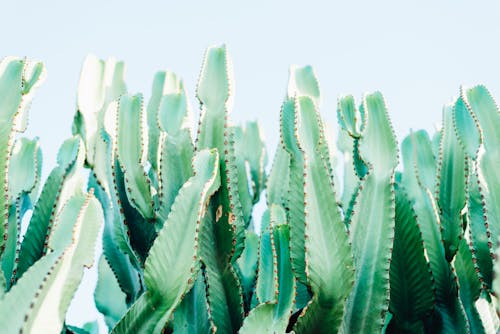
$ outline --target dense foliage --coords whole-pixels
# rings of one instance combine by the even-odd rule
[[[267,155],[257,123],[251,122],[239,127],[230,122],[233,95],[232,68],[225,46],[209,48],[205,55],[196,92],[201,111],[194,142],[192,116],[183,81],[169,70],[155,74],[150,100],[145,107],[142,95],[127,94],[123,62],[87,57],[80,77],[72,136],[61,145],[56,166],[41,187],[41,151],[37,140],[18,136],[26,129],[30,102],[46,71],[41,63],[8,57],[0,62],[0,233],[1,256],[0,321],[4,333],[97,333],[96,322],[79,328],[65,324],[65,314],[86,268],[93,265],[96,240],[102,229],[102,255],[97,265],[99,276],[94,295],[96,305],[111,333],[287,333],[495,333],[499,328],[500,254],[500,112],[486,87],[461,88],[455,103],[444,107],[441,129],[431,136],[423,130],[410,133],[399,148],[381,92],[366,94],[358,105],[353,96],[339,97],[337,151],[319,112],[320,91],[312,67],[291,67],[287,92],[280,113],[280,140],[270,170],[266,175]],[[261,217],[253,217],[253,209],[265,189],[267,209]]]

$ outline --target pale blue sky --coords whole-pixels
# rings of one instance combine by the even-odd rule
[[[440,122],[442,105],[457,95],[460,85],[486,84],[495,96],[500,96],[500,3],[496,1],[440,1],[253,1],[249,2],[225,1],[185,2],[119,1],[82,1],[77,4],[70,1],[11,1],[0,6],[0,56],[13,55],[26,56],[44,61],[48,70],[48,78],[36,95],[30,114],[29,136],[40,136],[44,154],[45,174],[53,167],[58,146],[70,133],[75,108],[76,88],[82,60],[90,52],[100,57],[115,56],[126,61],[128,87],[131,92],[143,92],[148,99],[153,74],[158,70],[169,68],[184,78],[195,112],[198,105],[194,98],[194,90],[204,50],[208,45],[223,42],[227,44],[234,63],[236,90],[233,121],[260,119],[271,152],[277,144],[278,112],[285,93],[289,64],[313,64],[320,80],[323,98],[322,114],[331,122],[335,121],[336,99],[341,94],[353,93],[358,99],[366,91],[381,90],[385,95],[396,132],[400,140],[411,128],[431,130],[436,122]],[[71,320],[91,319],[95,314],[83,310],[92,308],[89,290],[87,299],[82,299],[81,308],[76,311],[72,308]]]

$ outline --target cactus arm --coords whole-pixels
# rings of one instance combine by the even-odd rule
[[[176,334],[213,333],[215,330],[210,314],[208,311],[208,305],[206,293],[206,287],[202,269],[200,270],[196,279],[193,287],[183,300],[174,313],[173,327]]]
[[[134,96],[124,95],[119,99],[117,115],[116,131],[117,137],[116,154],[120,167],[124,174],[125,186],[126,193],[130,203],[146,220],[150,220],[154,218],[150,182],[144,170],[144,163],[146,158],[147,148],[147,138],[145,134],[145,121],[142,103],[142,97],[139,95]]]
[[[315,309],[324,315],[323,319],[328,325],[323,328],[335,331],[339,328],[344,310],[343,305],[352,288],[354,277],[354,266],[346,228],[337,206],[333,183],[330,177],[327,165],[319,150],[325,139],[321,132],[321,122],[312,100],[308,97],[299,97],[296,102],[297,144],[302,152],[303,160],[304,179],[303,194],[305,206],[305,226],[304,230],[305,248],[306,274],[313,293],[313,302],[320,305]],[[322,312],[321,308],[328,309]]]
[[[295,281],[290,260],[289,237],[290,239],[289,227],[283,219],[285,217],[282,208],[274,204],[271,208],[271,218],[272,224],[269,229],[272,236],[273,243],[271,245],[271,256],[276,256],[275,263],[276,277],[271,281],[265,277],[261,278],[261,269],[265,270],[265,268],[259,268],[259,280],[266,280],[268,285],[274,285],[274,290],[271,299],[260,304],[250,311],[238,333],[285,333],[287,327],[294,303],[295,295]]]
[[[207,49],[197,87],[196,95],[201,107],[201,112],[196,143],[196,149],[211,148],[217,148],[220,154],[221,178],[221,190],[216,196],[218,203],[222,205],[222,213],[221,218],[215,228],[215,236],[218,240],[217,245],[219,256],[232,258],[233,263],[242,252],[245,226],[242,215],[237,186],[238,179],[236,161],[234,149],[234,135],[229,122],[229,115],[232,108],[233,90],[233,74],[230,60],[225,46],[211,47]],[[212,208],[218,210],[218,204]]]
[[[350,231],[354,256],[356,278],[353,289],[347,302],[343,325],[344,332],[360,333],[377,332],[381,330],[385,322],[385,315],[388,309],[389,293],[389,262],[391,255],[394,226],[395,205],[394,188],[394,170],[398,161],[397,145],[394,133],[391,127],[382,95],[378,92],[364,97],[363,108],[365,115],[362,136],[359,146],[361,156],[369,168],[368,174],[364,177],[351,218]]]
[[[259,305],[251,311],[245,319],[243,324],[238,333],[242,334],[261,333],[285,333],[286,325],[283,328],[282,321],[276,321],[275,316],[276,304],[268,302]]]
[[[278,275],[276,250],[274,240],[274,236],[272,232],[272,224],[268,228],[262,231],[259,244],[258,265],[258,278],[255,287],[255,293],[258,303],[262,304],[264,303],[273,302],[277,299],[278,293]]]
[[[460,96],[455,103],[452,110],[453,126],[457,136],[458,141],[462,147],[467,157],[476,160],[481,143],[481,135],[479,125],[473,115],[469,110],[470,106],[468,107],[462,96]]]
[[[497,245],[496,257],[494,263],[494,277],[492,285],[492,289],[494,292],[494,297],[496,301],[496,311],[499,318],[500,316],[500,246],[500,238],[496,241]]]
[[[259,124],[256,122],[247,122],[243,134],[243,142],[246,148],[243,150],[245,161],[249,164],[251,184],[252,204],[255,204],[259,201],[261,192],[263,191],[266,183],[266,177],[265,170],[267,163],[267,154],[265,145]]]
[[[24,272],[46,252],[46,237],[51,231],[56,215],[60,209],[60,205],[66,201],[72,193],[75,185],[73,180],[77,180],[76,172],[82,166],[85,152],[82,143],[78,137],[74,137],[65,141],[58,152],[58,166],[52,170],[42,189],[40,196],[35,206],[27,231],[20,248],[19,261],[17,271],[17,277],[21,277]]]
[[[460,288],[459,290],[460,298],[463,303],[471,333],[486,333],[477,309],[475,303],[479,298],[481,290],[481,283],[474,267],[472,255],[468,244],[464,238],[460,242],[459,247],[454,265],[458,279]]]
[[[117,280],[106,258],[102,255],[100,258],[98,266],[98,277],[94,294],[94,299],[97,310],[104,316],[105,322],[110,331],[127,310],[126,299],[126,295],[121,289]]]
[[[242,217],[246,228],[249,225],[252,217],[252,211],[254,203],[253,192],[254,190],[249,181],[249,176],[251,182],[253,182],[252,175],[248,175],[250,171],[250,165],[247,159],[247,151],[250,150],[251,141],[246,142],[246,129],[240,126],[236,126],[232,128],[234,135],[234,151],[236,160],[238,179],[238,191],[241,207]]]
[[[17,271],[17,263],[19,262],[20,240],[21,222],[26,211],[32,207],[31,198],[36,196],[36,190],[38,187],[41,171],[41,152],[37,137],[33,140],[29,140],[25,138],[21,138],[16,141],[13,149],[10,161],[10,169],[16,171],[16,173],[12,173],[9,178],[9,198],[10,200],[8,234],[9,236],[6,242],[5,252],[2,257],[2,268],[5,275],[8,290],[14,282]]]
[[[414,203],[413,207],[416,214],[424,245],[434,281],[436,302],[434,316],[437,320],[432,324],[437,332],[467,332],[467,324],[465,312],[458,295],[457,279],[450,264],[446,259],[439,226],[439,215],[436,202],[429,188],[425,186],[425,180],[423,176],[426,170],[433,170],[433,166],[426,166],[425,164],[435,165],[435,161],[429,156],[431,142],[417,132],[412,134],[413,138],[408,138],[403,141],[404,180],[407,186],[411,183],[408,179],[412,177],[416,180],[415,186],[409,186],[407,190],[410,198]]]
[[[293,275],[290,259],[290,236],[289,227],[283,219],[284,217],[282,208],[274,205],[271,209],[271,219],[274,223],[273,232],[277,256],[278,284],[279,289],[278,294],[275,317],[281,319],[281,321],[287,323],[292,311],[295,301],[296,285],[296,281]]]
[[[357,107],[353,96],[349,95],[344,97],[339,98],[337,109],[337,118],[341,129],[338,135],[337,145],[343,156],[344,162],[344,169],[343,188],[341,200],[345,221],[347,224],[350,220],[350,215],[352,211],[352,201],[357,195],[360,179],[357,166],[361,164],[357,148],[358,140],[361,135],[362,115],[360,111]]]
[[[158,147],[160,136],[159,121],[158,123],[160,106],[162,98],[165,94],[177,91],[180,83],[175,74],[169,71],[162,71],[156,73],[153,81],[152,92],[147,108],[147,119],[149,140],[148,143],[148,159],[151,163],[153,170],[157,171],[158,167],[157,163],[158,159]]]
[[[20,245],[19,241],[21,228],[21,218],[19,208],[22,202],[20,197],[15,203],[16,204],[10,206],[9,211],[8,230],[7,232],[9,236],[6,241],[4,253],[2,254],[1,265],[1,270],[2,278],[5,283],[5,291],[8,291],[15,282],[15,278],[17,273],[17,264],[19,260],[19,247]]]
[[[305,285],[308,285],[305,269],[305,255],[304,222],[305,218],[304,209],[303,174],[304,176],[302,153],[297,145],[294,132],[295,115],[296,111],[293,99],[286,99],[283,104],[280,115],[280,135],[283,148],[290,157],[288,197],[286,203],[286,207],[288,210],[288,219],[290,226],[290,240],[292,265],[296,276],[299,282]]]
[[[168,219],[151,248],[145,264],[144,277],[147,290],[115,326],[112,333],[149,332],[160,332],[176,308],[192,286],[199,268],[198,242],[200,235],[200,226],[202,218],[207,209],[207,204],[212,194],[219,188],[219,158],[216,150],[202,150],[196,155],[193,162],[195,173],[181,189],[175,201]],[[173,272],[171,268],[177,268]]]
[[[467,158],[467,187],[466,200],[468,209],[466,214],[469,228],[469,235],[473,251],[474,265],[478,272],[479,278],[485,289],[490,289],[492,277],[492,267],[493,265],[491,244],[488,237],[490,233],[488,224],[486,222],[485,210],[481,192],[481,187],[478,178],[478,173],[477,162],[480,149],[482,145],[482,134],[477,120],[474,114],[470,109],[470,105],[468,105],[463,88],[461,96],[457,100],[453,109],[453,116],[454,126],[458,139],[464,150]]]
[[[500,155],[497,150],[500,144],[500,136],[496,127],[500,125],[500,112],[494,100],[487,89],[483,86],[478,86],[467,90],[462,90],[462,96],[468,108],[469,112],[478,123],[480,132],[482,145],[477,157],[477,176],[479,191],[481,195],[484,214],[484,226],[487,232],[488,244],[491,250],[492,259],[496,250],[495,243],[500,235],[500,190],[497,167],[500,160]]]
[[[158,163],[159,169],[158,177],[159,189],[159,200],[158,215],[160,219],[159,228],[162,224],[162,220],[165,220],[177,195],[179,190],[182,186],[192,174],[191,162],[194,152],[194,148],[188,131],[182,131],[177,136],[173,136],[163,133],[160,136],[159,152],[160,160]]]
[[[355,100],[352,95],[348,95],[343,97],[339,98],[337,108],[337,118],[341,128],[348,133],[350,137],[355,138],[359,138],[361,135],[361,126],[363,121],[361,112],[359,110],[356,106]]]
[[[183,84],[182,80],[178,79],[174,73],[167,71],[163,91],[154,120],[157,127],[162,131],[174,136],[184,129],[190,130],[189,122],[190,120],[190,109],[187,94]],[[152,123],[153,120],[149,121]]]
[[[158,150],[157,157],[158,161],[154,164],[157,168],[159,191],[158,190],[159,205],[157,209],[160,223],[157,229],[160,229],[163,222],[167,217],[174,200],[179,190],[186,181],[192,174],[191,162],[194,149],[188,124],[189,118],[189,110],[186,93],[183,87],[182,81],[178,80],[173,73],[167,71],[166,75],[165,92],[160,101],[156,117],[156,123],[160,130],[158,141]]]
[[[439,156],[438,161],[436,193],[436,201],[438,205],[440,216],[441,230],[444,246],[446,258],[450,263],[458,248],[459,241],[463,236],[463,229],[461,216],[461,212],[465,205],[466,177],[466,165],[465,154],[462,147],[459,143],[453,125],[453,116],[451,106],[446,106],[443,112],[443,125]]]
[[[236,263],[237,272],[240,279],[243,291],[245,311],[247,312],[250,310],[251,300],[254,288],[257,270],[258,258],[259,238],[254,232],[247,230],[245,240],[245,247],[242,254]]]
[[[318,112],[321,103],[320,88],[318,79],[312,66],[309,65],[301,67],[294,65],[289,68],[288,95],[288,99],[292,99],[295,97],[300,97],[305,96],[309,97],[315,106]],[[330,177],[333,181],[333,171],[330,150],[328,143],[324,140],[319,143],[318,150],[320,154],[325,162]],[[326,138],[325,128],[322,121],[319,126],[319,130],[322,137]]]
[[[197,87],[196,96],[200,103],[201,112],[196,143],[196,150],[207,148],[217,148],[220,154],[221,188],[211,200],[201,234],[201,252],[202,262],[206,267],[205,275],[207,280],[207,298],[212,314],[212,318],[217,330],[223,333],[232,332],[241,326],[243,314],[243,296],[240,283],[233,267],[234,263],[241,254],[244,246],[245,226],[238,191],[238,173],[235,154],[235,146],[233,129],[229,122],[229,114],[232,108],[232,103],[233,92],[231,63],[225,46],[208,48],[205,55]]]
[[[419,182],[423,188],[429,189],[433,193],[435,192],[437,168],[436,159],[432,151],[432,144],[426,130],[421,130],[413,133],[410,138],[413,142],[412,147],[418,147],[419,152],[416,155],[412,148],[411,153],[415,160],[415,167],[413,169],[417,175],[411,178],[417,181],[417,187]]]
[[[138,209],[137,202],[134,207],[132,196],[140,195],[142,204],[146,206],[145,210],[153,212],[151,193],[146,192],[144,197],[138,190],[146,186],[149,191],[149,180],[146,175],[139,159],[143,159],[144,151],[141,147],[146,138],[135,138],[128,137],[127,122],[138,122],[142,120],[142,109],[140,96],[125,95],[120,100],[126,100],[124,108],[120,107],[119,102],[112,102],[108,107],[103,122],[104,130],[101,134],[103,140],[111,144],[111,152],[104,152],[111,170],[107,170],[112,204],[114,211],[114,221],[113,226],[116,243],[123,252],[128,255],[132,264],[140,271],[156,233],[153,219],[149,221]],[[134,123],[135,130],[142,132],[142,125]],[[129,145],[134,145],[133,149],[128,150],[125,144],[130,139]],[[120,141],[119,132],[128,139]],[[123,169],[124,164],[129,167],[128,171]],[[118,156],[122,154],[121,161]],[[107,147],[104,151],[110,150]],[[132,189],[131,184],[135,185]],[[123,122],[119,119],[126,120]],[[137,177],[137,179],[130,178]]]
[[[319,107],[321,101],[320,98],[320,91],[319,82],[315,74],[314,70],[312,66],[305,66],[301,67],[294,65],[292,65],[289,70],[288,91],[288,98],[292,98],[295,96],[309,96],[316,106]]]
[[[123,282],[118,271],[122,264],[128,263],[132,264],[135,270],[142,270],[140,259],[140,254],[132,247],[132,235],[130,223],[143,223],[145,219],[141,218],[138,222],[129,222],[128,218],[125,214],[125,205],[137,216],[140,216],[135,209],[131,208],[123,188],[123,175],[116,160],[116,137],[117,102],[115,101],[110,103],[103,117],[103,123],[97,143],[97,147],[103,149],[95,151],[101,153],[100,159],[104,161],[102,168],[94,168],[96,178],[109,198],[109,204],[112,210],[109,216],[112,220],[106,222],[103,235],[103,238],[108,241],[104,245],[105,253],[123,288],[128,285]],[[137,290],[130,285],[128,286],[133,289],[126,290],[128,303],[134,300],[136,296],[132,292]],[[133,237],[143,236],[144,232],[154,232],[154,228],[151,228],[147,231],[143,228],[140,234]],[[102,192],[96,190],[96,194],[100,195]],[[129,274],[125,273],[124,279],[129,280],[125,277]],[[129,259],[123,258],[122,253]],[[102,204],[108,201],[104,199]],[[119,262],[116,258],[122,258]],[[109,211],[105,210],[106,215]]]
[[[117,98],[126,92],[126,87],[124,81],[124,63],[111,58],[106,61],[99,59],[93,55],[88,55],[83,64],[78,84],[77,103],[77,109],[73,126],[73,134],[77,134],[81,136],[86,148],[86,164],[91,167],[95,167],[95,163],[100,164],[96,159],[96,140],[99,135],[100,123],[99,114],[104,112],[109,102]]]
[[[19,138],[14,145],[9,168],[16,172],[11,174],[9,177],[9,198],[13,201],[24,195],[31,195],[35,190],[39,183],[41,171],[41,152],[37,137],[36,139],[30,140],[26,138]]]
[[[156,297],[173,304],[171,291],[180,291],[179,295],[186,293],[192,285],[191,280],[195,280],[192,273],[195,268],[198,251],[198,235],[202,217],[205,209],[204,205],[219,186],[218,161],[219,157],[216,150],[199,152],[195,157],[193,163],[194,175],[191,179],[191,184],[187,183],[182,190],[175,202],[166,224],[166,228],[159,233],[157,240],[151,249],[145,266],[145,283],[152,296]],[[171,268],[176,268],[175,272],[171,272]],[[189,226],[185,221],[192,222]],[[190,277],[189,282],[184,277]],[[194,259],[187,262],[186,259]],[[168,224],[173,224],[169,228]],[[180,253],[184,257],[179,257]]]
[[[266,198],[267,206],[269,207],[273,204],[285,205],[287,196],[290,176],[290,155],[280,144],[276,149],[276,151],[271,170],[267,180],[266,191]]]
[[[71,198],[62,210],[57,222],[56,228],[49,239],[49,245],[50,253],[34,264],[17,283],[5,297],[0,306],[2,317],[9,317],[8,321],[1,322],[8,324],[11,332],[21,331],[30,333],[47,332],[60,332],[63,327],[65,313],[78,286],[83,275],[83,267],[91,267],[93,260],[94,252],[88,250],[94,247],[102,219],[102,213],[99,202],[90,194],[82,200],[80,195]],[[12,308],[12,300],[26,300],[20,305],[20,309]],[[73,240],[68,240],[67,235],[68,228],[73,228]]]
[[[9,203],[8,195],[9,163],[13,142],[15,132],[23,132],[26,126],[27,112],[33,93],[45,77],[45,71],[42,63],[30,62],[12,57],[8,57],[0,61],[0,145],[3,149],[0,158],[0,188],[2,192],[0,195],[0,210],[4,210],[0,213],[0,254],[3,252],[7,238]]]
[[[207,288],[207,298],[214,325],[220,333],[232,333],[240,327],[243,315],[243,297],[240,283],[235,273],[231,264],[226,262],[219,262],[216,232],[213,226],[221,222],[210,212],[217,212],[217,210],[212,202],[202,225],[202,229],[200,238],[201,259],[206,268],[205,273]]]
[[[138,271],[135,268],[127,254],[121,251],[115,237],[113,209],[108,196],[100,184],[99,185],[94,174],[89,174],[89,189],[93,188],[95,194],[102,206],[104,215],[104,223],[102,244],[103,250],[103,255],[106,261],[106,265],[110,267],[112,272],[115,277],[120,288],[126,295],[126,302],[128,306],[135,300],[141,288],[141,284]],[[107,269],[103,269],[103,275],[107,275]]]
[[[10,333],[19,332],[25,322],[24,318],[37,290],[39,289],[43,279],[50,271],[52,267],[58,265],[60,261],[59,254],[53,252],[43,257],[29,268],[26,272],[9,291],[4,296],[0,301],[0,319],[4,325],[3,330]]]
[[[397,185],[396,192],[395,225],[394,242],[390,270],[390,299],[389,310],[393,315],[390,327],[394,332],[403,332],[412,328],[420,328],[420,332],[423,332],[424,318],[432,312],[434,305],[434,290],[432,274],[425,258],[422,237],[419,229],[414,211],[404,189]]]

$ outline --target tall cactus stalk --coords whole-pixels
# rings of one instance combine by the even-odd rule
[[[349,225],[352,243],[356,273],[354,286],[347,303],[343,326],[344,331],[352,333],[379,332],[384,324],[389,304],[389,272],[394,232],[395,202],[394,187],[395,169],[398,162],[398,151],[395,136],[389,121],[384,99],[379,92],[363,97],[364,122],[361,137],[358,143],[359,154],[361,158],[368,167],[368,173],[364,176],[355,202]]]

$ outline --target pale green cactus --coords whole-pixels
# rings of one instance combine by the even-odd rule
[[[349,230],[352,243],[356,273],[354,287],[347,303],[346,315],[343,322],[343,331],[355,333],[380,331],[384,325],[386,313],[388,309],[389,291],[389,268],[392,250],[392,241],[394,234],[395,200],[394,189],[395,169],[398,162],[398,154],[397,143],[388,116],[384,100],[381,94],[377,92],[363,97],[363,110],[364,114],[361,137],[357,144],[360,158],[368,167],[368,173],[364,175],[360,185],[360,189],[354,202],[353,211],[350,217]]]
[[[15,136],[26,129],[29,100],[46,73],[42,64],[10,57],[0,61],[0,143],[4,153],[0,161],[3,215],[1,219],[0,322],[6,332],[97,333],[97,322],[89,322],[81,328],[65,324],[65,316],[86,267],[92,266],[97,235],[103,223],[102,248],[94,297],[96,306],[104,317],[108,330],[114,333],[407,333],[488,333],[498,331],[499,258],[500,210],[498,177],[500,112],[490,94],[483,85],[461,90],[458,98],[444,108],[442,126],[431,138],[424,130],[412,131],[401,143],[403,169],[398,172],[399,150],[383,96],[378,92],[365,95],[359,107],[351,94],[339,98],[337,106],[337,150],[332,146],[336,138],[322,120],[320,86],[312,66],[291,66],[286,95],[280,112],[279,141],[270,171],[266,176],[267,156],[263,136],[256,121],[237,126],[229,120],[235,91],[230,57],[224,45],[207,48],[196,91],[201,113],[194,143],[190,103],[182,79],[171,71],[158,72],[154,77],[151,96],[145,108],[142,95],[127,93],[124,77],[125,63],[111,59],[104,61],[90,55],[84,62],[78,88],[72,136],[61,145],[56,164],[43,185],[40,181],[42,156],[38,141]],[[265,189],[267,206],[261,218],[254,209]],[[21,227],[29,211],[33,210],[24,236]],[[344,165],[337,168],[338,152],[343,155]],[[337,169],[343,170],[342,188],[338,181]],[[80,171],[90,169],[87,181]]]

